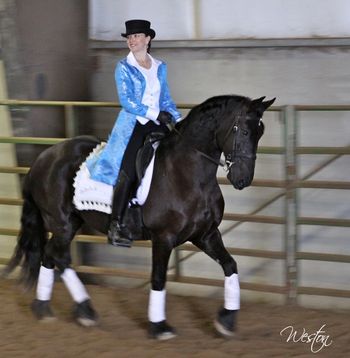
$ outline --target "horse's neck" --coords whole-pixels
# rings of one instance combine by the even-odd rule
[[[202,123],[197,119],[192,120],[192,118],[189,118],[186,124],[180,129],[181,135],[181,140],[185,142],[187,146],[191,146],[197,150],[211,157],[216,160],[219,160],[221,152],[217,145],[216,140],[215,133],[215,128],[213,124],[208,124],[206,125]]]
[[[168,176],[173,178],[179,175],[187,178],[191,183],[194,179],[197,182],[203,182],[209,185],[211,178],[215,178],[217,171],[221,153],[216,149],[211,151],[206,148],[201,147],[201,141],[196,141],[191,137],[174,133],[174,137],[170,138],[170,141],[164,141],[162,146],[157,150],[158,156],[157,164],[162,168],[161,172],[166,172]],[[214,144],[212,147],[215,148]]]

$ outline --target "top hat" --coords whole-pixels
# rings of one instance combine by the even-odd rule
[[[137,33],[143,33],[147,36],[150,36],[152,40],[154,38],[156,34],[154,30],[150,28],[151,23],[149,21],[145,20],[130,20],[125,22],[126,30],[126,32],[121,34],[121,36],[126,37],[129,35]]]

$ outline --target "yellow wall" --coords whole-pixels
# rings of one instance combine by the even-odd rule
[[[21,196],[18,174],[6,174],[0,173],[0,197],[13,198],[20,198]],[[0,227],[9,228],[18,228],[19,224],[20,211],[20,207],[16,206],[10,206],[0,205]],[[10,166],[12,167],[17,165],[16,160],[15,147],[11,144],[6,144],[0,143],[0,166]],[[0,136],[12,136],[12,129],[10,115],[7,106],[0,106]],[[11,255],[15,242],[16,242],[15,237],[0,235],[0,258],[8,257]],[[0,59],[0,99],[7,99],[7,93],[5,81],[5,69],[2,61]]]

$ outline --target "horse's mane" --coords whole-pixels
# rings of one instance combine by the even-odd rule
[[[202,128],[207,128],[209,129],[214,128],[218,125],[217,120],[221,118],[220,114],[225,111],[229,111],[237,113],[247,104],[251,102],[250,98],[238,95],[218,95],[220,96],[215,96],[208,99],[202,103],[194,107],[188,114],[184,121],[181,122],[181,127],[184,129],[188,129],[189,126],[196,130],[200,130]]]

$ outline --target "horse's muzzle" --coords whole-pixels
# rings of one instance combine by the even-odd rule
[[[235,189],[240,190],[241,190],[251,185],[253,179],[254,173],[254,161],[248,165],[247,164],[247,163],[236,166],[238,167],[232,166],[227,174],[227,178],[234,187]]]
[[[232,181],[231,182],[230,177],[229,175],[227,176],[232,185],[233,185],[235,189],[240,190],[241,190],[247,187],[251,184],[252,180],[244,179],[240,179]]]
[[[240,190],[244,189],[247,185],[246,185],[244,180],[242,179],[240,180],[236,183],[233,184],[235,188],[236,189]]]

